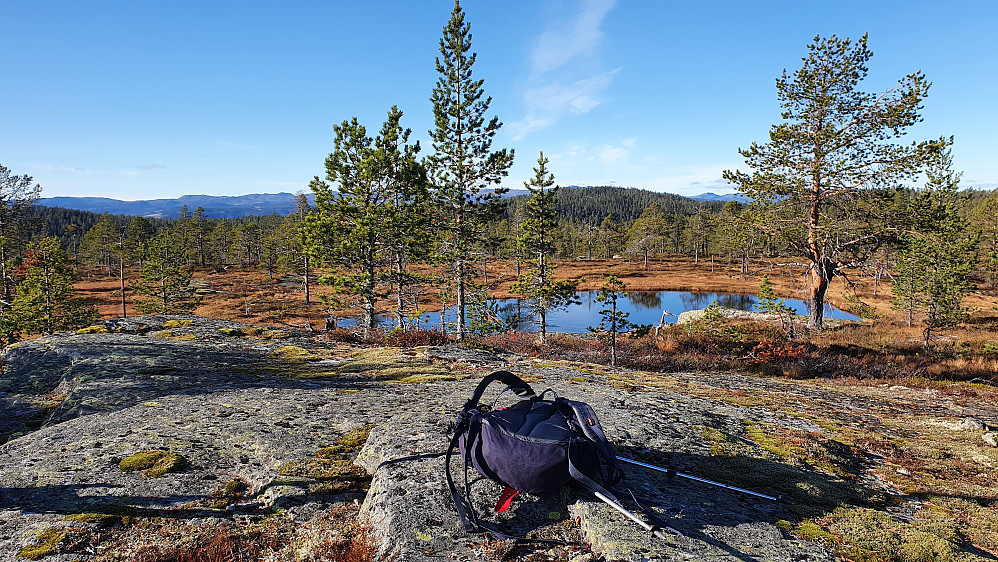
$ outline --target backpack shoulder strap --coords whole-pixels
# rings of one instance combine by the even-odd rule
[[[570,407],[574,415],[574,420],[585,436],[596,448],[599,455],[610,471],[606,476],[606,482],[608,486],[613,486],[622,479],[623,473],[619,466],[612,446],[607,439],[592,407],[588,403],[570,400],[563,400],[564,403]]]
[[[522,399],[529,399],[536,396],[536,395],[529,385],[521,379],[508,371],[501,370],[494,372],[483,379],[476,388],[472,396],[464,406],[465,411],[472,409],[476,407],[490,384],[497,381],[506,384],[518,396]]]

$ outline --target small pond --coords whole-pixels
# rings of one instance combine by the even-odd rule
[[[663,320],[663,310],[672,313],[665,316],[666,323],[674,323],[680,313],[690,310],[703,309],[715,301],[722,307],[754,312],[757,298],[753,295],[699,292],[669,291],[653,292],[629,292],[617,301],[618,308],[628,314],[627,320],[635,324],[647,324],[656,325]],[[596,326],[600,320],[600,311],[605,305],[596,301],[597,291],[579,292],[581,304],[571,306],[566,310],[553,311],[548,314],[548,331],[580,333],[587,332],[590,326]],[[500,314],[505,318],[512,318],[519,314],[521,320],[519,326],[520,331],[537,331],[536,318],[529,317],[526,309],[520,307],[519,299],[499,299],[497,303]],[[830,305],[825,305],[824,318],[859,320],[857,316],[846,313]],[[425,328],[434,328],[440,326],[440,312],[425,313],[419,319]],[[785,304],[799,314],[808,314],[808,308],[804,302],[796,299],[784,299]],[[453,322],[455,318],[453,307],[445,312],[445,321]],[[340,324],[344,326],[354,323],[346,320]],[[383,322],[391,323],[391,319],[381,318]]]

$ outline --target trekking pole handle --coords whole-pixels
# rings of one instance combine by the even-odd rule
[[[707,484],[742,493],[774,501],[779,501],[779,499],[774,497],[745,489],[732,486],[690,475],[674,471],[674,469],[668,469],[649,464],[623,457],[617,456],[617,460],[645,468],[688,479]]]

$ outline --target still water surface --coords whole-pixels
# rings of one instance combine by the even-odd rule
[[[723,307],[747,311],[756,310],[757,298],[753,295],[673,291],[653,292],[628,292],[616,302],[619,309],[628,314],[627,320],[635,324],[649,324],[656,325],[663,319],[663,310],[672,314],[665,316],[665,322],[673,324],[680,313],[690,310],[703,309],[715,301]],[[600,311],[606,305],[596,301],[597,291],[579,292],[581,304],[571,306],[566,310],[553,311],[548,314],[548,331],[554,331],[578,333],[587,332],[589,327],[599,325]],[[521,317],[519,329],[523,331],[537,331],[536,318],[529,316],[526,307],[520,307],[519,299],[503,299],[497,301],[500,313],[504,318]],[[855,316],[844,312],[827,304],[824,311],[825,318],[860,320]],[[434,328],[440,326],[440,312],[422,314],[420,321],[424,328]],[[808,314],[807,305],[802,301],[794,299],[785,299],[785,304],[799,314]],[[445,322],[455,321],[454,309],[448,309],[445,313]],[[384,323],[391,324],[391,319],[381,318]]]

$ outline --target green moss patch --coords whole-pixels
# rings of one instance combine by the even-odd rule
[[[366,492],[371,479],[366,472],[353,464],[352,459],[366,442],[373,427],[371,424],[354,429],[340,436],[334,444],[317,451],[315,457],[287,463],[279,468],[279,475],[312,479],[309,488],[310,493],[323,494],[334,494],[352,492]]]
[[[937,519],[916,519],[910,522],[900,521],[883,512],[862,508],[839,508],[817,522],[802,524],[799,529],[813,530],[813,534],[822,538],[836,537],[835,555],[846,559],[866,561],[894,560],[908,562],[928,562],[938,560],[963,561],[980,560],[980,557],[962,551],[963,540],[957,527]],[[802,533],[802,538],[809,538]]]
[[[781,457],[791,458],[828,473],[845,478],[853,478],[865,453],[857,450],[852,446],[840,440],[830,438],[818,432],[808,432],[762,423],[745,421],[747,437],[760,445],[763,449]]]
[[[246,335],[242,329],[236,328],[219,328],[218,331],[224,335],[234,337],[240,337]]]
[[[324,358],[314,351],[305,349],[297,346],[289,346],[291,345],[278,348],[269,355],[270,358],[285,361],[316,361]]]
[[[437,365],[423,355],[409,353],[409,351],[391,347],[381,347],[359,350],[350,354],[349,358],[336,367],[338,372],[345,374],[358,374],[382,380],[408,384],[414,384],[471,378],[478,375],[470,372],[466,373],[449,365]]]
[[[188,327],[192,325],[193,321],[191,320],[171,320],[163,323],[163,328],[177,328]]]
[[[109,333],[107,326],[103,325],[95,325],[83,328],[76,331],[76,334],[80,335],[89,334],[104,334]]]
[[[68,533],[65,529],[48,528],[37,535],[41,543],[36,545],[27,546],[21,549],[17,556],[25,558],[29,560],[38,560],[42,558],[56,553],[59,546]]]
[[[126,506],[121,506],[112,505],[105,506],[93,511],[86,512],[68,515],[64,520],[82,523],[88,523],[95,524],[103,528],[111,527],[119,524],[124,525],[130,525],[135,523],[137,513],[134,507]]]
[[[318,481],[309,484],[309,492],[327,494],[331,493],[364,492],[369,486],[371,478],[361,469],[355,466],[351,460],[335,458],[311,458],[298,461],[294,461],[281,466],[278,471],[279,475],[311,479]]]
[[[184,469],[187,465],[186,459],[180,455],[159,450],[137,452],[119,462],[119,469],[125,472],[142,471],[144,476],[155,478],[160,477],[170,472],[178,472]]]

